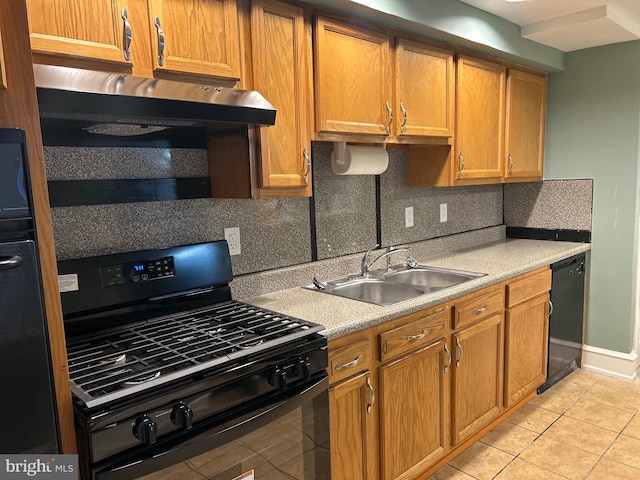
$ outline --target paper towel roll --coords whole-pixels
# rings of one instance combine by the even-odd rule
[[[377,175],[382,173],[387,169],[389,159],[387,151],[383,147],[373,146],[364,146],[346,145],[341,142],[336,142],[331,157],[331,163],[334,173],[341,175]]]

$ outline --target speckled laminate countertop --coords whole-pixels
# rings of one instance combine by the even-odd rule
[[[590,244],[533,240],[505,239],[494,242],[458,251],[435,258],[416,258],[420,264],[462,270],[487,273],[485,276],[448,288],[393,305],[384,307],[314,291],[298,287],[250,298],[246,302],[288,315],[324,325],[326,329],[322,332],[328,339],[334,339],[356,331],[382,323],[389,320],[445,302],[572,256],[590,249]]]

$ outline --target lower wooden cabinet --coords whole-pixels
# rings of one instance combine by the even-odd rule
[[[332,480],[370,480],[374,477],[375,466],[370,465],[378,460],[370,443],[377,442],[374,431],[375,425],[375,416],[373,406],[375,399],[375,393],[371,381],[371,375],[369,370],[331,386],[329,394],[330,404],[330,429]]]
[[[455,351],[453,371],[452,413],[453,433],[452,444],[456,445],[470,437],[491,421],[499,416],[502,404],[503,334],[502,313],[488,317],[472,326],[454,334],[452,347]]]
[[[329,342],[329,361],[332,479],[337,480],[412,480],[424,477],[468,446],[478,437],[523,404],[546,379],[548,292],[550,288],[550,271],[547,267],[440,305],[438,305]]]
[[[385,480],[410,479],[415,478],[438,459],[444,456],[447,446],[447,429],[449,377],[447,370],[448,357],[445,353],[446,339],[441,339],[431,345],[399,359],[380,366],[379,371],[380,401],[380,434],[381,478]]]

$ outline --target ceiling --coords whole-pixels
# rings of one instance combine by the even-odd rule
[[[553,47],[566,52],[603,45],[640,39],[640,0],[460,0],[465,3],[520,25],[522,37]]]

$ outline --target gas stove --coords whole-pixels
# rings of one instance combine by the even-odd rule
[[[114,331],[73,342],[68,349],[69,368],[72,392],[89,407],[95,407],[183,377],[229,363],[233,360],[318,332],[323,327],[235,301],[228,301],[210,307],[162,317],[118,328]]]
[[[70,382],[73,395],[83,478],[136,478],[167,468],[194,455],[211,450],[213,438],[219,443],[228,437],[214,434],[218,429],[227,432],[231,421],[243,426],[236,431],[259,427],[278,412],[282,415],[313,393],[314,397],[325,398],[327,389],[327,340],[318,333],[322,326],[233,300],[228,286],[233,277],[226,241],[62,261],[58,263],[67,343]],[[328,423],[318,431],[328,430]]]

